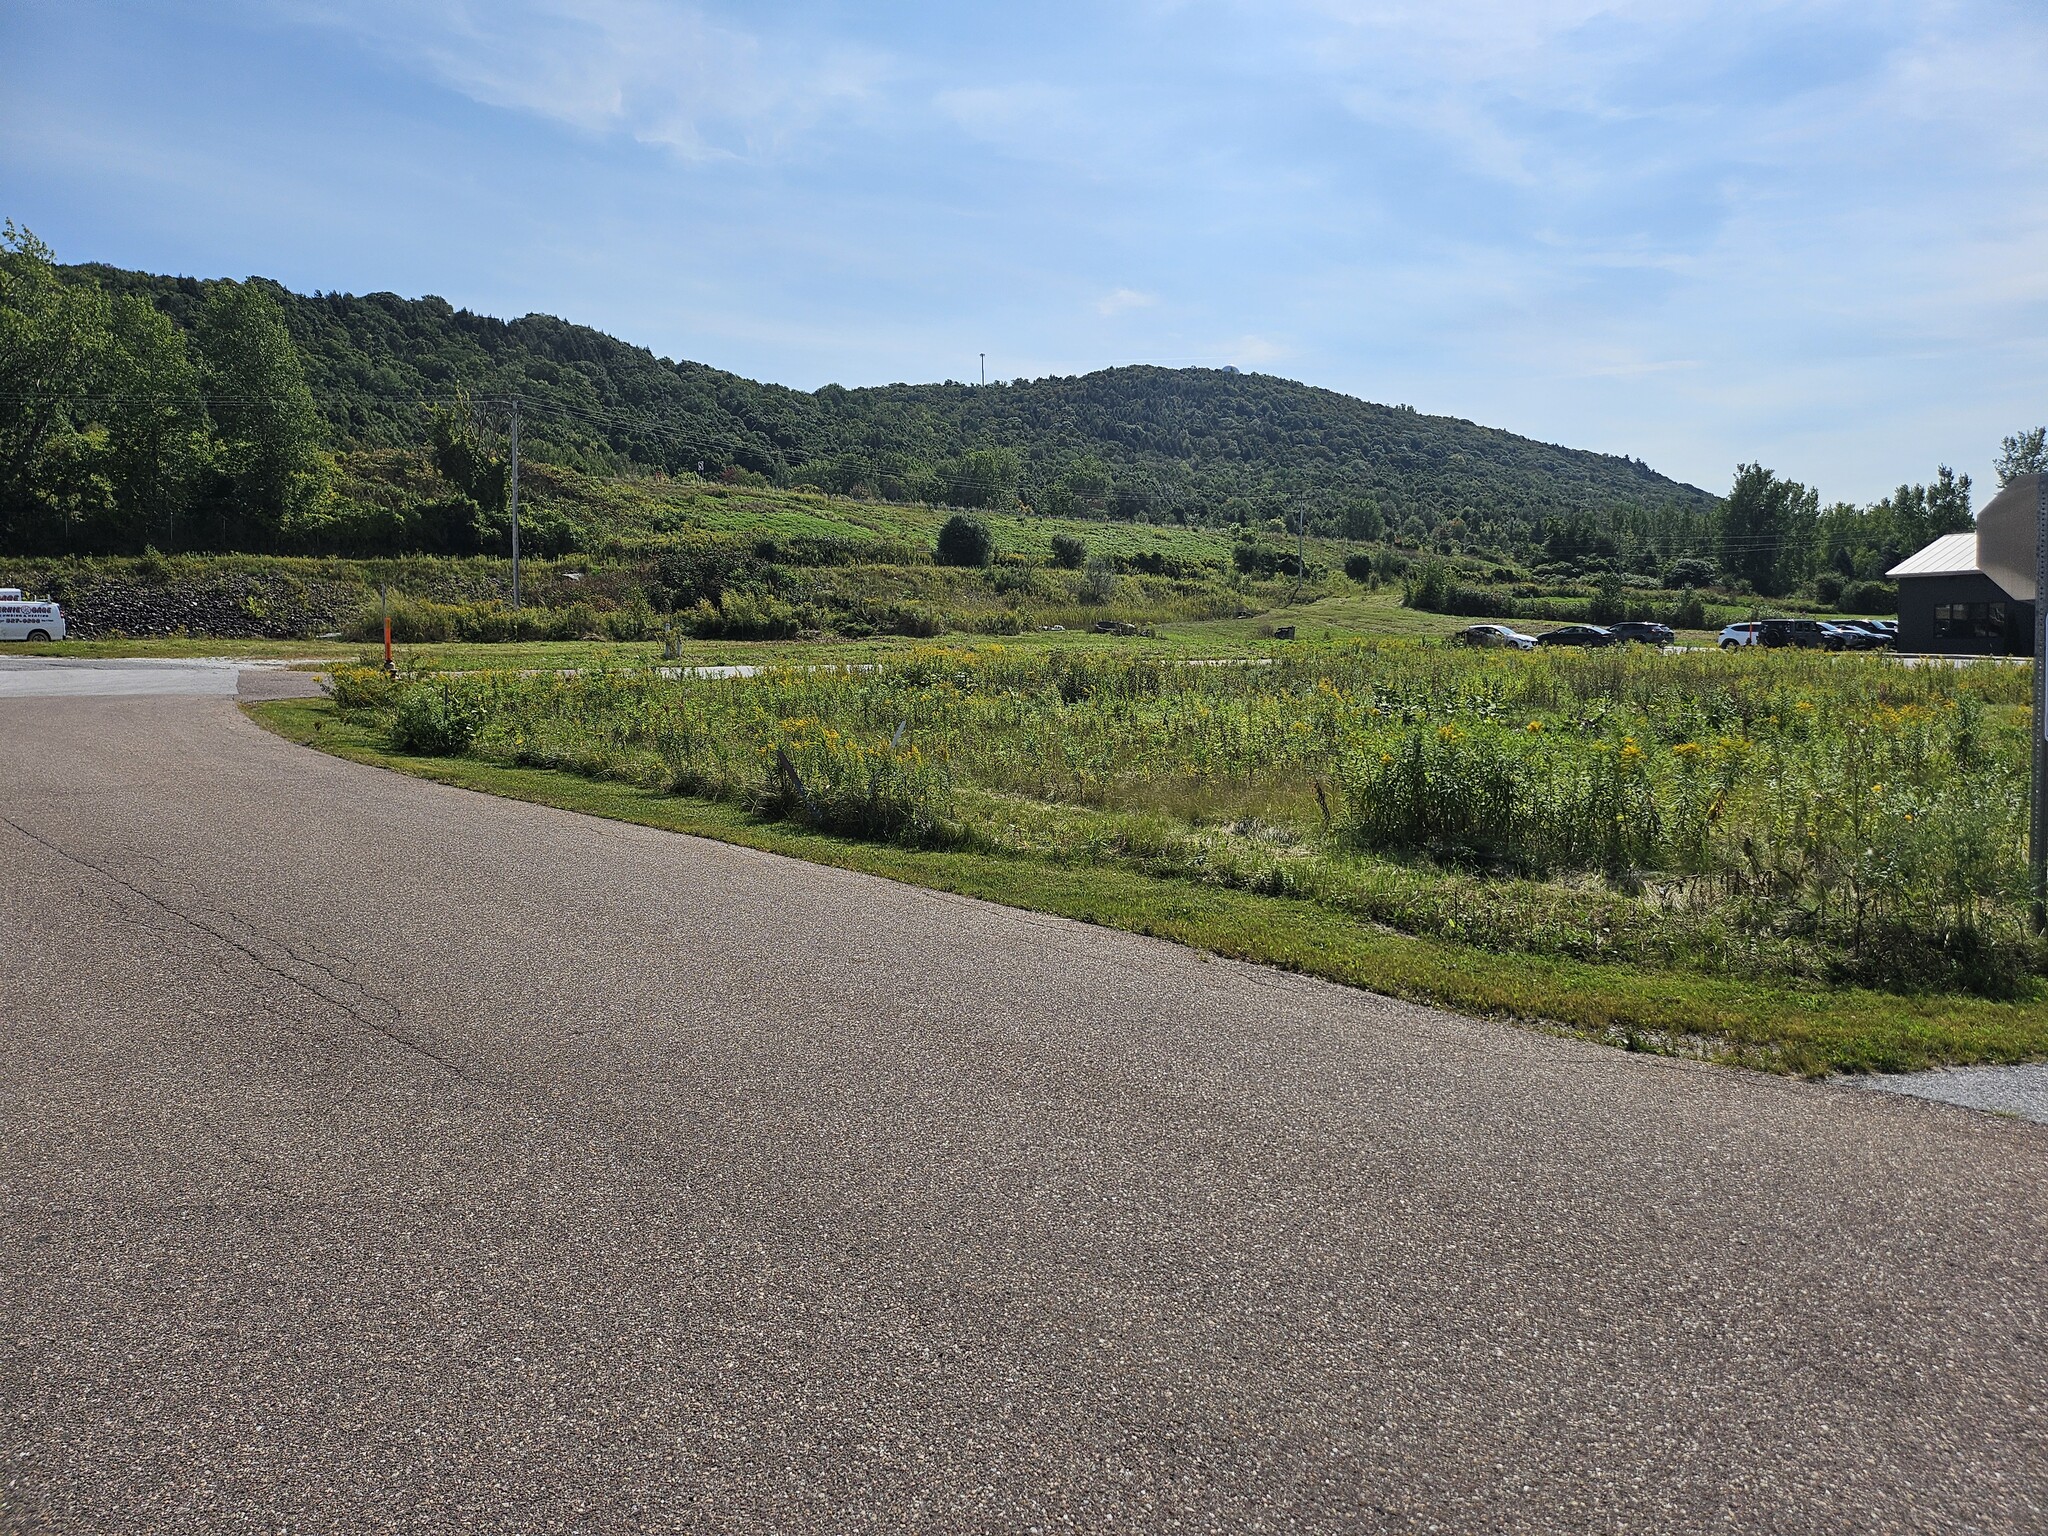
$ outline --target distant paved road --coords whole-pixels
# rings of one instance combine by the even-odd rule
[[[27,698],[153,696],[233,696],[270,698],[309,695],[318,691],[318,679],[311,674],[291,671],[276,663],[240,663],[230,660],[112,659],[7,655],[0,651],[0,701]]]
[[[0,1411],[10,1532],[1428,1531],[2039,1532],[2048,1526],[2048,1130],[1942,1106],[1687,1066],[1486,1025],[1156,943],[734,849],[442,788],[300,751],[256,730],[225,697],[0,699]]]

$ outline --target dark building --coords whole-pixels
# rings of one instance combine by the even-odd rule
[[[1993,655],[2031,655],[2033,651],[2034,604],[2016,601],[1980,567],[1976,532],[1946,534],[1886,573],[1899,584],[1899,652]]]

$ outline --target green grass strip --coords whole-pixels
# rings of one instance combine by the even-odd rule
[[[2028,1060],[2048,1055],[2048,1005],[1951,996],[1903,997],[1860,989],[1799,989],[1696,974],[1491,951],[1392,932],[1307,903],[1108,868],[1082,868],[973,852],[915,850],[842,838],[762,819],[734,806],[661,794],[631,785],[462,758],[420,758],[391,753],[375,733],[344,718],[325,699],[272,701],[243,706],[257,722],[281,737],[346,759],[499,796],[710,839],[1168,940],[1223,956],[1269,964],[1388,995],[1477,1015],[1539,1024],[1635,1049],[1691,1054],[1783,1072],[1900,1071],[1943,1065]]]

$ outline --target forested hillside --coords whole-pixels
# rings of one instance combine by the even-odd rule
[[[644,551],[694,528],[690,487],[706,483],[825,491],[851,504],[893,502],[1055,517],[1309,534],[1496,561],[1540,578],[1684,579],[1768,595],[1866,584],[1931,536],[1970,524],[1970,483],[1946,470],[1871,507],[1822,506],[1816,492],[1756,465],[1742,466],[1726,502],[1629,460],[1546,445],[1460,420],[1375,404],[1263,374],[1136,367],[983,386],[948,383],[800,392],[654,354],[551,316],[505,321],[456,310],[439,299],[292,293],[275,284],[162,277],[93,265],[62,267],[32,235],[9,224],[0,235],[0,554],[90,554],[192,549],[355,556],[500,553],[510,544],[506,429],[516,400],[522,429],[522,543],[534,555]]]
[[[975,506],[1023,504],[1044,512],[1219,524],[1310,516],[1311,527],[1364,539],[1404,531],[1419,537],[1455,521],[1458,533],[1507,547],[1531,543],[1547,518],[1696,519],[1715,499],[1630,460],[1549,446],[1458,420],[1362,401],[1267,375],[1142,367],[985,386],[934,384],[802,392],[751,381],[692,362],[671,362],[593,330],[541,315],[508,322],[456,310],[439,299],[292,293],[271,283],[248,282],[278,305],[333,449],[415,448],[430,439],[433,408],[465,393],[471,403],[519,399],[526,457],[590,473],[653,469],[800,484],[861,496]],[[214,283],[83,266],[60,269],[67,282],[146,302],[188,335],[202,335]]]

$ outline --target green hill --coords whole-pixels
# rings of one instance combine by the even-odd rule
[[[1532,547],[1545,519],[1588,515],[1610,525],[1689,524],[1716,500],[1630,459],[1552,446],[1456,419],[1375,404],[1272,376],[1219,370],[1136,367],[983,386],[947,383],[804,392],[748,380],[698,363],[670,361],[597,331],[539,314],[508,322],[455,309],[436,297],[301,295],[253,278],[279,305],[333,446],[346,450],[414,449],[427,438],[430,406],[465,392],[475,400],[520,399],[525,456],[592,475],[655,470],[823,489],[882,499],[996,507],[1021,503],[1043,513],[1214,524],[1309,516],[1312,529],[1364,539],[1390,532],[1427,533],[1456,518],[1471,538],[1511,549]],[[67,281],[146,299],[187,333],[198,327],[211,283],[88,265],[60,269]]]

